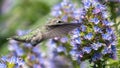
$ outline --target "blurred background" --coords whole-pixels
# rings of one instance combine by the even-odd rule
[[[52,6],[59,2],[59,0],[50,0],[52,1],[44,0],[0,0],[0,55],[2,55],[6,53],[7,51],[6,47],[7,47],[8,42],[7,38],[12,37],[10,36],[16,35],[17,31],[20,30],[27,30],[35,28],[39,25],[40,26],[41,26],[46,23],[48,18],[49,18],[49,14]]]
[[[24,30],[25,32],[25,30],[34,29],[38,27],[39,25],[39,27],[47,23],[49,18],[50,18],[50,12],[52,7],[56,4],[62,1],[63,0],[0,0],[0,56],[7,55],[5,54],[9,53],[8,47],[8,43],[9,43],[7,39],[8,38],[17,34],[20,30]],[[109,8],[109,12],[111,13],[111,21],[112,19],[115,23],[114,27],[116,31],[116,34],[118,38],[118,54],[119,52],[118,57],[120,54],[120,49],[119,51],[120,43],[120,3],[117,3],[119,2],[112,0],[114,1],[112,1],[108,3],[106,3]],[[79,0],[72,0],[73,3],[81,5],[81,1]],[[108,1],[107,0],[100,1],[103,3]],[[113,63],[119,64],[119,62],[114,62],[113,60]],[[120,62],[120,59],[119,60]]]

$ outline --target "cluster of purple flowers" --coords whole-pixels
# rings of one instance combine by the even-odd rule
[[[58,4],[54,7],[53,7],[52,11],[52,15],[55,17],[61,18],[63,21],[71,23],[71,22],[76,23],[81,23],[82,25],[78,28],[77,28],[73,31],[70,34],[71,38],[71,42],[70,42],[72,47],[70,53],[74,60],[81,61],[83,61],[87,59],[90,59],[90,61],[95,62],[102,59],[107,57],[108,58],[117,59],[116,46],[117,43],[115,34],[113,29],[112,28],[112,27],[114,23],[108,20],[110,16],[109,15],[107,11],[107,7],[106,6],[101,4],[96,0],[84,0],[82,1],[83,5],[83,8],[75,8],[74,3],[73,5],[70,1],[64,0],[59,4]]]
[[[0,59],[0,68],[9,68],[7,67],[12,68],[24,68],[22,67],[26,65],[23,65],[26,63],[19,57],[14,56],[10,55],[6,56],[2,56]]]

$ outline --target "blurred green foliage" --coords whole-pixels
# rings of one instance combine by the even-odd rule
[[[2,14],[1,13],[0,22],[0,40],[1,46],[6,43],[7,40],[5,39],[13,35],[15,35],[16,31],[16,30],[21,29],[27,29],[32,27],[32,26],[37,24],[38,23],[39,25],[44,24],[44,22],[45,20],[44,21],[41,19],[45,19],[47,18],[47,15],[49,15],[50,9],[51,8],[53,4],[57,3],[57,1],[53,0],[47,2],[47,0],[15,0],[15,4],[9,11],[9,12]],[[6,8],[2,9],[4,10],[8,9]],[[3,3],[4,5],[5,0]],[[10,8],[9,6],[6,7]],[[44,18],[45,16],[46,18]]]
[[[108,63],[107,68],[119,68],[120,66],[120,11],[119,13],[120,9],[120,3],[118,2],[109,2],[105,4],[109,7],[110,17],[111,15],[110,20],[112,20],[114,23],[114,29],[116,33],[117,37],[117,41],[118,43],[117,48],[118,60],[111,60],[111,59],[107,61],[107,65]]]

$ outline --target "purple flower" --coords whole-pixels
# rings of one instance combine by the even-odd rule
[[[71,35],[72,39],[76,38],[80,36],[80,31],[77,27],[74,31],[73,29],[72,36]]]
[[[28,33],[30,31],[26,30],[18,30],[17,33],[17,35],[22,36]]]
[[[23,56],[24,54],[24,52],[22,48],[18,48],[20,49],[16,49],[16,51],[15,51],[18,57],[19,56]]]
[[[71,50],[70,53],[70,55],[75,56],[76,55],[76,51],[75,50]]]
[[[111,52],[111,48],[110,48],[106,46],[106,48],[105,46],[102,52],[102,54],[110,54]]]
[[[103,25],[108,26],[112,26],[113,24],[114,23],[107,21],[109,20],[104,20],[102,21]]]
[[[39,54],[41,53],[40,50],[40,48],[38,47],[33,47],[32,52]]]
[[[61,46],[58,46],[57,48],[57,52],[65,52],[66,51],[65,47]]]
[[[39,55],[38,60],[41,65],[44,65],[45,61],[45,60],[41,55],[40,57]]]
[[[101,59],[102,58],[102,54],[100,53],[95,53],[92,58],[92,61],[96,61]]]
[[[23,61],[23,59],[17,57],[17,65],[18,67],[22,66],[23,67],[25,63],[25,61]]]
[[[29,60],[34,61],[35,61],[36,57],[35,55],[30,55],[28,56]]]
[[[98,47],[103,47],[101,46],[105,44],[102,43],[98,42],[96,43]]]
[[[116,51],[116,46],[115,45],[111,45],[111,49],[113,53],[116,53],[117,49]]]
[[[72,16],[71,12],[73,12],[75,8],[74,9],[74,5],[70,2],[68,1],[64,1],[59,4],[55,6],[54,7],[52,10],[51,15],[52,13],[52,16],[56,17],[60,17],[64,14],[66,14],[66,13],[71,15]],[[65,17],[62,17],[63,21],[65,20],[66,22],[67,15],[63,16]]]
[[[112,45],[116,45],[117,43],[115,40],[114,41],[110,41],[111,46]]]
[[[56,11],[58,12],[54,11],[50,14],[53,16],[57,17],[61,15],[63,13],[60,11]]]
[[[7,68],[7,65],[3,63],[0,63],[0,68]]]
[[[24,60],[18,57],[13,56],[11,57],[7,57],[7,61],[5,62],[8,64],[5,64],[9,67],[11,67],[11,63],[13,66],[13,63],[15,68],[22,67],[24,67],[22,66],[26,63],[23,61]]]
[[[118,53],[113,53],[113,55],[112,53],[110,57],[115,60],[117,60],[118,59],[117,54]]]
[[[82,50],[83,52],[90,53],[92,49],[90,48],[92,47],[84,47]]]
[[[97,27],[99,26],[94,26],[94,28],[93,28],[95,32],[97,32],[102,33],[101,28]]]
[[[90,22],[94,22],[92,23],[97,24],[101,21],[99,19],[95,17],[96,18],[91,19]]]
[[[84,54],[82,51],[77,52],[77,55],[75,56],[82,58]]]
[[[73,40],[72,39],[70,43],[71,45],[72,47],[73,45],[73,49],[77,49],[77,46],[76,48],[77,43]]]
[[[52,8],[52,10],[51,15],[57,17],[61,15],[62,13],[61,8],[62,8],[60,4],[56,5]]]
[[[96,8],[93,10],[93,14],[97,14],[101,12],[102,11],[98,8]]]
[[[111,40],[112,38],[110,34],[106,33],[107,34],[102,34],[102,38],[105,40]]]
[[[106,6],[101,4],[97,4],[95,7],[95,8],[99,8],[101,11],[106,10]]]
[[[60,10],[61,10],[61,6],[62,5],[58,4],[54,6],[53,7],[52,9],[57,11]]]
[[[81,31],[84,31],[82,32],[86,31],[86,26],[85,25],[81,25]]]
[[[47,44],[48,46],[49,47],[56,48],[57,44],[52,40],[54,39],[50,39]]]
[[[107,8],[105,6],[100,4],[96,4],[95,7],[94,11],[93,9],[93,14],[97,14],[105,10]]]
[[[113,34],[115,32],[110,28],[106,28],[106,32],[109,34]]]
[[[10,43],[8,47],[8,48],[10,51],[14,51],[15,49],[20,48],[18,46],[18,42],[14,40],[10,40],[10,42],[8,43]]]
[[[98,48],[102,46],[102,43],[96,42],[98,43],[95,43],[91,44],[91,46],[94,50],[98,50]]]
[[[82,13],[82,9],[77,9],[73,12],[73,16],[74,18],[79,20],[82,14],[80,13]],[[80,16],[80,14],[81,14],[81,15]]]
[[[87,0],[85,1],[83,0],[84,7],[86,9],[90,8],[91,4],[92,5],[90,1],[91,0]]]
[[[33,68],[42,68],[40,64],[35,64],[34,63]]]
[[[79,36],[77,39],[76,37],[73,41],[77,44],[81,44],[81,40]]]
[[[71,50],[69,54],[71,55],[73,60],[77,60],[77,56],[75,55],[77,55],[77,51],[73,50]]]
[[[109,17],[108,12],[104,11],[102,11],[102,17],[106,19],[107,18]]]
[[[69,16],[64,15],[66,16],[64,16],[60,19],[66,22],[69,22],[67,21],[68,17]]]
[[[66,37],[64,37],[59,40],[63,43],[66,43],[68,40],[68,38]]]
[[[61,7],[66,7],[63,9],[64,11],[69,13],[70,11],[74,10],[74,6],[71,2],[67,1],[63,1],[62,3],[61,1]]]
[[[93,34],[91,33],[89,33],[83,37],[86,39],[91,40],[93,38]]]
[[[115,45],[111,45],[111,52],[112,50],[111,58],[115,59],[113,60],[119,59],[117,57],[117,53],[116,46]]]
[[[17,57],[13,56],[10,58],[8,58],[7,62],[8,62],[12,64],[16,64],[17,62]]]
[[[93,43],[94,44],[91,44],[92,49],[97,50],[99,49],[97,48],[99,48],[97,44]]]
[[[6,56],[2,56],[0,60],[4,61],[5,63],[7,61],[7,57]]]
[[[32,48],[32,45],[29,43],[24,43],[24,46],[28,48]]]

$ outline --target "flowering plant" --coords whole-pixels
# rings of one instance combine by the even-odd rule
[[[116,51],[117,39],[114,31],[115,30],[111,27],[115,24],[109,20],[110,16],[110,13],[106,10],[108,10],[106,5],[101,4],[99,1],[95,0],[82,0],[82,8],[76,8],[75,4],[72,4],[72,2],[67,0],[63,0],[62,2],[56,5],[52,8],[51,15],[56,18],[60,18],[62,21],[70,23],[81,23],[80,27],[77,28],[70,32],[68,36],[61,38],[54,38],[47,41],[47,44],[45,44],[46,50],[44,47],[45,52],[44,53],[41,47],[42,44],[39,45],[41,46],[31,47],[33,46],[29,43],[22,43],[14,40],[10,40],[9,42],[9,46],[10,54],[6,56],[1,57],[0,68],[43,68],[60,68],[57,66],[60,66],[64,68],[69,67],[67,68],[72,68],[72,66],[76,68],[80,66],[78,65],[87,60],[92,64],[93,62],[93,67],[99,67],[101,68],[105,66],[107,64],[104,62],[110,58],[111,58],[115,60],[118,59],[117,56],[117,49]],[[26,32],[22,31],[18,31],[18,35],[22,35]]]

